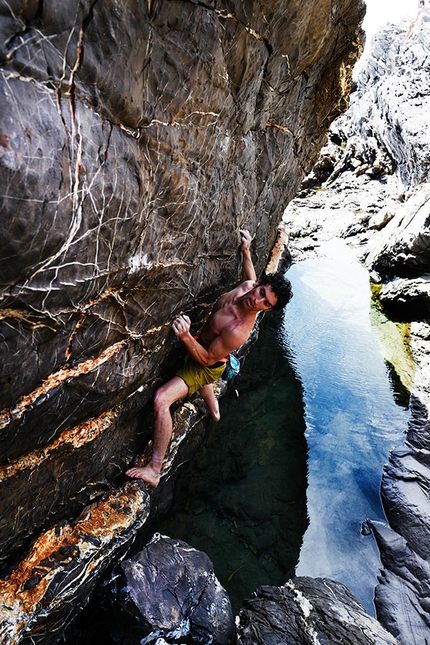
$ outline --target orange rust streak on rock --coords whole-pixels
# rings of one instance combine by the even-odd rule
[[[274,245],[271,251],[269,260],[267,264],[265,269],[266,273],[275,273],[278,271],[283,258],[284,253],[288,243],[289,237],[288,233],[283,227],[279,227],[277,231],[277,237]]]
[[[64,368],[53,374],[43,381],[41,385],[29,394],[22,397],[18,401],[13,408],[3,410],[0,414],[0,429],[12,421],[21,417],[27,407],[35,402],[41,396],[60,385],[68,379],[77,377],[82,374],[87,373],[96,369],[116,354],[127,341],[120,341],[103,351],[97,358],[84,361],[73,368]]]
[[[288,132],[289,134],[293,134],[289,128],[285,126],[271,122],[266,122],[266,127],[273,127],[285,132]]]
[[[55,332],[55,328],[43,323],[37,321],[33,321],[30,317],[23,315],[23,313],[19,311],[8,308],[0,311],[0,320],[10,319],[10,318],[18,320],[30,325],[34,328],[47,328]]]
[[[51,582],[58,573],[65,570],[75,561],[77,567],[79,559],[83,564],[83,569],[91,572],[97,565],[97,560],[101,560],[107,555],[101,547],[103,542],[110,551],[109,544],[120,545],[122,536],[136,523],[143,524],[148,514],[148,494],[142,490],[137,482],[127,482],[122,489],[105,495],[100,501],[86,508],[84,512],[73,525],[57,526],[44,533],[35,543],[29,555],[14,569],[9,578],[0,581],[0,625],[8,611],[18,617],[35,611],[35,607],[43,598]],[[32,579],[35,584],[30,588],[24,588],[25,583]],[[100,545],[93,545],[94,537],[100,538]],[[18,630],[24,626],[14,625]],[[92,541],[85,538],[91,536]]]
[[[25,470],[33,470],[38,467],[45,460],[50,458],[53,452],[61,446],[70,445],[77,448],[92,441],[107,428],[118,414],[118,410],[111,410],[104,413],[99,417],[91,419],[81,425],[70,428],[66,430],[49,446],[30,453],[6,465],[0,466],[0,485],[5,480],[20,473]]]

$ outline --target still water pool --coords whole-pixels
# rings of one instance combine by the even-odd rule
[[[371,296],[367,271],[357,262],[352,251],[341,240],[334,240],[323,247],[327,257],[295,264],[288,273],[293,285],[294,297],[285,311],[281,335],[282,343],[293,359],[296,372],[302,381],[308,451],[308,474],[307,507],[310,522],[305,534],[296,571],[297,575],[326,576],[345,583],[368,611],[374,614],[373,591],[379,566],[379,559],[374,540],[360,535],[361,522],[367,518],[385,520],[379,493],[382,470],[391,449],[403,443],[408,421],[408,410],[396,404],[389,373],[377,335],[372,327],[369,312]]]
[[[192,462],[184,467],[179,480],[175,501],[167,517],[157,528],[161,533],[182,539],[207,553],[213,562],[216,575],[231,597],[234,611],[238,611],[242,600],[261,584],[281,585],[292,575],[325,576],[345,583],[370,613],[374,614],[373,593],[379,566],[378,553],[372,537],[361,536],[360,525],[367,518],[384,520],[379,494],[382,470],[391,449],[403,442],[408,419],[408,410],[396,404],[392,384],[379,342],[370,322],[370,292],[368,276],[342,241],[335,240],[325,247],[326,257],[294,264],[287,273],[293,285],[294,297],[282,314],[267,314],[263,321],[259,338],[248,356],[238,384],[240,398],[231,393],[221,400],[221,422],[210,425],[203,444]]]

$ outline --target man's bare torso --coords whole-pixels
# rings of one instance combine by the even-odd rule
[[[257,313],[244,311],[240,306],[240,298],[253,288],[253,281],[248,280],[238,285],[235,289],[222,295],[216,302],[209,318],[205,324],[198,338],[199,342],[207,349],[213,341],[217,337],[224,333],[228,333],[235,332],[235,336],[239,334],[238,347],[246,341],[252,329]]]

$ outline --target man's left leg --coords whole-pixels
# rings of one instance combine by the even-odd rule
[[[153,487],[156,487],[159,483],[162,466],[172,434],[172,418],[170,410],[170,406],[175,402],[187,396],[188,392],[188,387],[184,380],[178,376],[174,376],[172,379],[157,389],[154,398],[154,420],[153,449],[151,459],[147,465],[143,467],[132,467],[126,471],[126,475],[133,478],[141,479]]]
[[[207,384],[198,390],[198,392],[205,402],[214,421],[219,422],[220,418],[219,404],[213,388],[213,384]]]

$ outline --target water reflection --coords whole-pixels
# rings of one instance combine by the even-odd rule
[[[354,255],[342,241],[334,240],[325,247],[326,258],[305,261],[293,266],[287,274],[293,284],[294,298],[285,310],[282,338],[285,348],[293,355],[296,370],[302,381],[304,392],[306,431],[309,452],[307,505],[310,522],[305,534],[296,575],[327,576],[346,584],[370,613],[374,614],[373,593],[379,566],[379,558],[374,541],[360,535],[360,524],[366,517],[385,520],[379,494],[382,469],[392,448],[402,443],[408,420],[408,412],[396,405],[381,347],[372,329],[369,315],[370,291],[367,272],[355,259]]]

